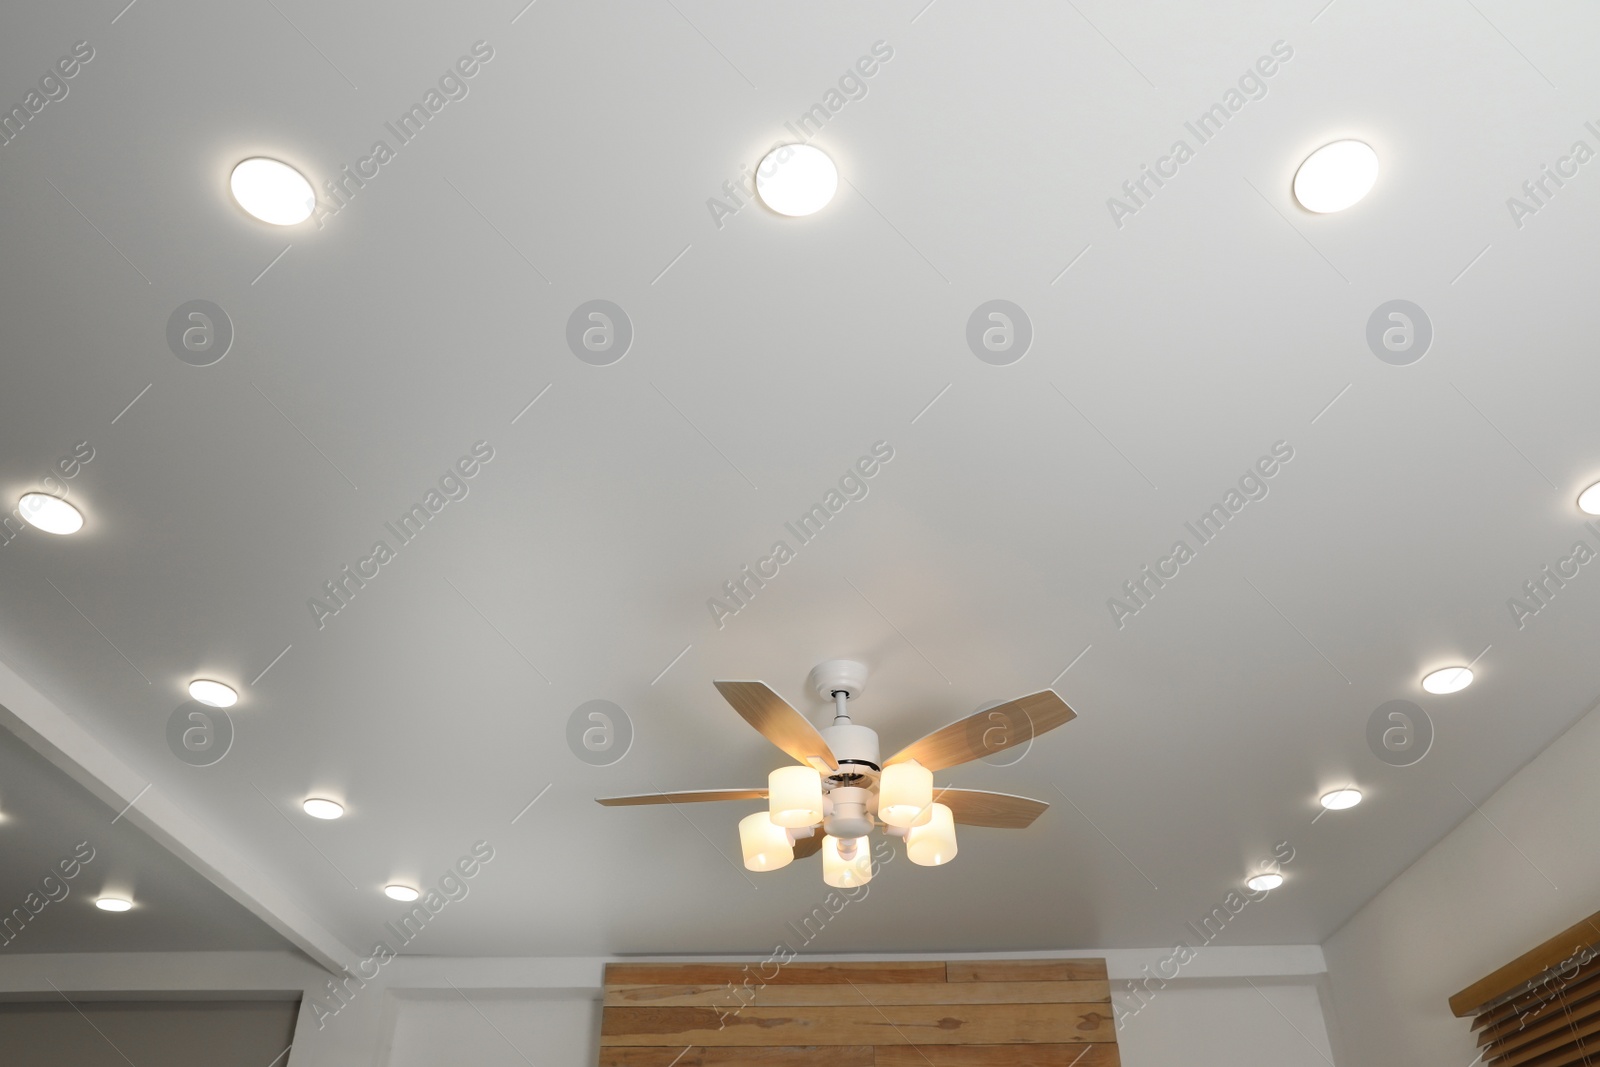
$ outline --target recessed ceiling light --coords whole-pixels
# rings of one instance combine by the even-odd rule
[[[132,908],[132,902],[126,899],[113,897],[102,897],[97,899],[95,903],[98,909],[110,912],[126,912]]]
[[[1360,803],[1363,796],[1360,790],[1353,788],[1345,788],[1326,793],[1320,797],[1320,803],[1327,810],[1342,810],[1354,807]]]
[[[194,700],[212,707],[223,708],[230,707],[237,703],[238,695],[231,687],[216,681],[204,679],[190,681],[188,688],[189,694]]]
[[[417,900],[420,894],[416,889],[404,885],[392,884],[385,887],[384,891],[386,895],[392,899],[403,902],[411,902]]]
[[[75,533],[83,527],[83,516],[74,506],[59,498],[45,493],[31,492],[23,495],[18,501],[18,509],[22,517],[31,525],[46,532],[62,535]]]
[[[1295,176],[1293,186],[1295,198],[1308,210],[1318,213],[1338,212],[1350,207],[1365,197],[1375,184],[1379,167],[1377,155],[1369,145],[1355,140],[1342,140],[1325,145],[1314,152],[1304,161]]]
[[[243,161],[234,168],[230,180],[232,194],[243,209],[261,221],[284,226],[297,224],[310,217],[315,207],[315,193],[311,184],[300,172],[280,161],[264,157],[254,157]]]
[[[833,199],[838,183],[838,171],[832,159],[817,148],[802,144],[792,144],[779,147],[765,157],[757,169],[756,180],[757,190],[764,203],[775,211],[788,216],[804,216],[817,212]]]
[[[1439,695],[1451,694],[1463,690],[1472,683],[1474,676],[1472,670],[1466,667],[1450,667],[1432,672],[1423,678],[1422,685],[1427,692]]]
[[[334,801],[318,798],[314,798],[303,801],[303,810],[309,815],[318,819],[331,820],[340,818],[344,813],[343,806]]]
[[[1284,883],[1283,875],[1272,873],[1265,873],[1256,875],[1247,880],[1246,884],[1249,889],[1260,892],[1269,891],[1279,887]]]
[[[1580,509],[1590,515],[1600,515],[1600,483],[1596,483],[1583,491],[1580,495],[1577,502]]]

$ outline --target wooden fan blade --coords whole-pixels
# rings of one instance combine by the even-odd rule
[[[810,857],[820,851],[824,834],[822,827],[817,827],[810,838],[801,838],[793,843],[793,854],[795,859],[801,859]]]
[[[596,802],[605,806],[622,806],[691,803],[736,800],[765,800],[769,794],[766,788],[753,789],[729,789],[689,791],[668,793],[664,792],[625,796],[597,798]]]
[[[1023,797],[986,791],[950,788],[936,789],[934,801],[950,807],[954,822],[967,825],[1011,829],[1025,829],[1049,807],[1048,803]]]
[[[771,742],[801,763],[813,766],[820,760],[828,770],[836,770],[838,765],[833,753],[820,733],[801,713],[788,704],[762,681],[719,681],[713,683],[737,713]]]
[[[1031,742],[1034,738],[1075,718],[1076,714],[1055,692],[1047,689],[971,715],[924,737],[892,756],[885,765],[914,760],[931,770],[938,771]]]

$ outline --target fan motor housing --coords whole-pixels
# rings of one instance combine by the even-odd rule
[[[850,723],[839,723],[820,730],[839,765],[838,773],[828,776],[832,780],[850,781],[854,784],[864,784],[850,780],[849,775],[861,775],[875,783],[881,770],[878,738],[876,732],[870,728]]]

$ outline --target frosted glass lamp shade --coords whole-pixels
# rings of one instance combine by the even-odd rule
[[[769,813],[774,824],[781,827],[797,828],[817,825],[822,821],[824,812],[821,776],[814,768],[796,765],[777,769],[769,773]]]
[[[957,848],[953,815],[949,806],[933,802],[931,818],[926,825],[912,827],[906,836],[907,854],[913,863],[925,866],[936,866],[949,862],[957,853]]]
[[[757,812],[740,820],[739,831],[744,864],[747,869],[758,872],[776,870],[789,864],[793,859],[793,848],[785,829],[772,823],[768,812]]]
[[[870,842],[868,837],[841,840],[830,835],[823,838],[822,854],[825,884],[839,888],[847,888],[868,883],[872,877]]]
[[[933,774],[915,760],[890,765],[884,769],[880,782],[878,815],[883,822],[891,826],[910,827],[921,821],[926,821],[924,817],[933,801]]]

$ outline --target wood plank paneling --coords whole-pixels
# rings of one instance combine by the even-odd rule
[[[613,1007],[602,1010],[601,1045],[704,1045],[923,1044],[1071,1043],[1114,1040],[1113,1014],[1107,1004],[1042,1004],[817,1006],[799,1008],[767,1007],[758,1004],[735,1012],[695,1007]]]
[[[606,967],[599,1067],[1119,1067],[1114,1014],[1103,959],[1041,960],[728,964],[724,963],[614,964]]]
[[[1046,1044],[884,1046],[876,1049],[875,1067],[1120,1067],[1119,1051],[1115,1043],[1054,1045]]]
[[[604,1002],[605,1006],[677,1006],[738,1007],[742,998],[769,1007],[815,1005],[1037,1003],[1110,1003],[1109,983],[1104,981],[911,983],[820,985],[803,984],[762,986],[753,980],[748,988],[726,985],[607,985]]]
[[[1010,982],[1107,980],[1106,968],[1104,959],[1040,959],[1035,960],[971,961],[949,961],[946,965],[948,982]]]
[[[769,965],[777,974],[767,979],[763,964],[607,964],[603,983],[607,986],[654,984],[685,985],[739,985],[747,980],[768,985],[817,984],[837,984],[924,983],[945,981],[945,963],[937,961],[894,963],[810,963],[792,962],[781,966]]]
[[[687,1050],[677,1046],[643,1047],[608,1046],[600,1049],[599,1067],[679,1067],[874,1067],[875,1051],[872,1046],[830,1046],[713,1047],[693,1047]],[[1078,1067],[1089,1067],[1087,1060]]]

